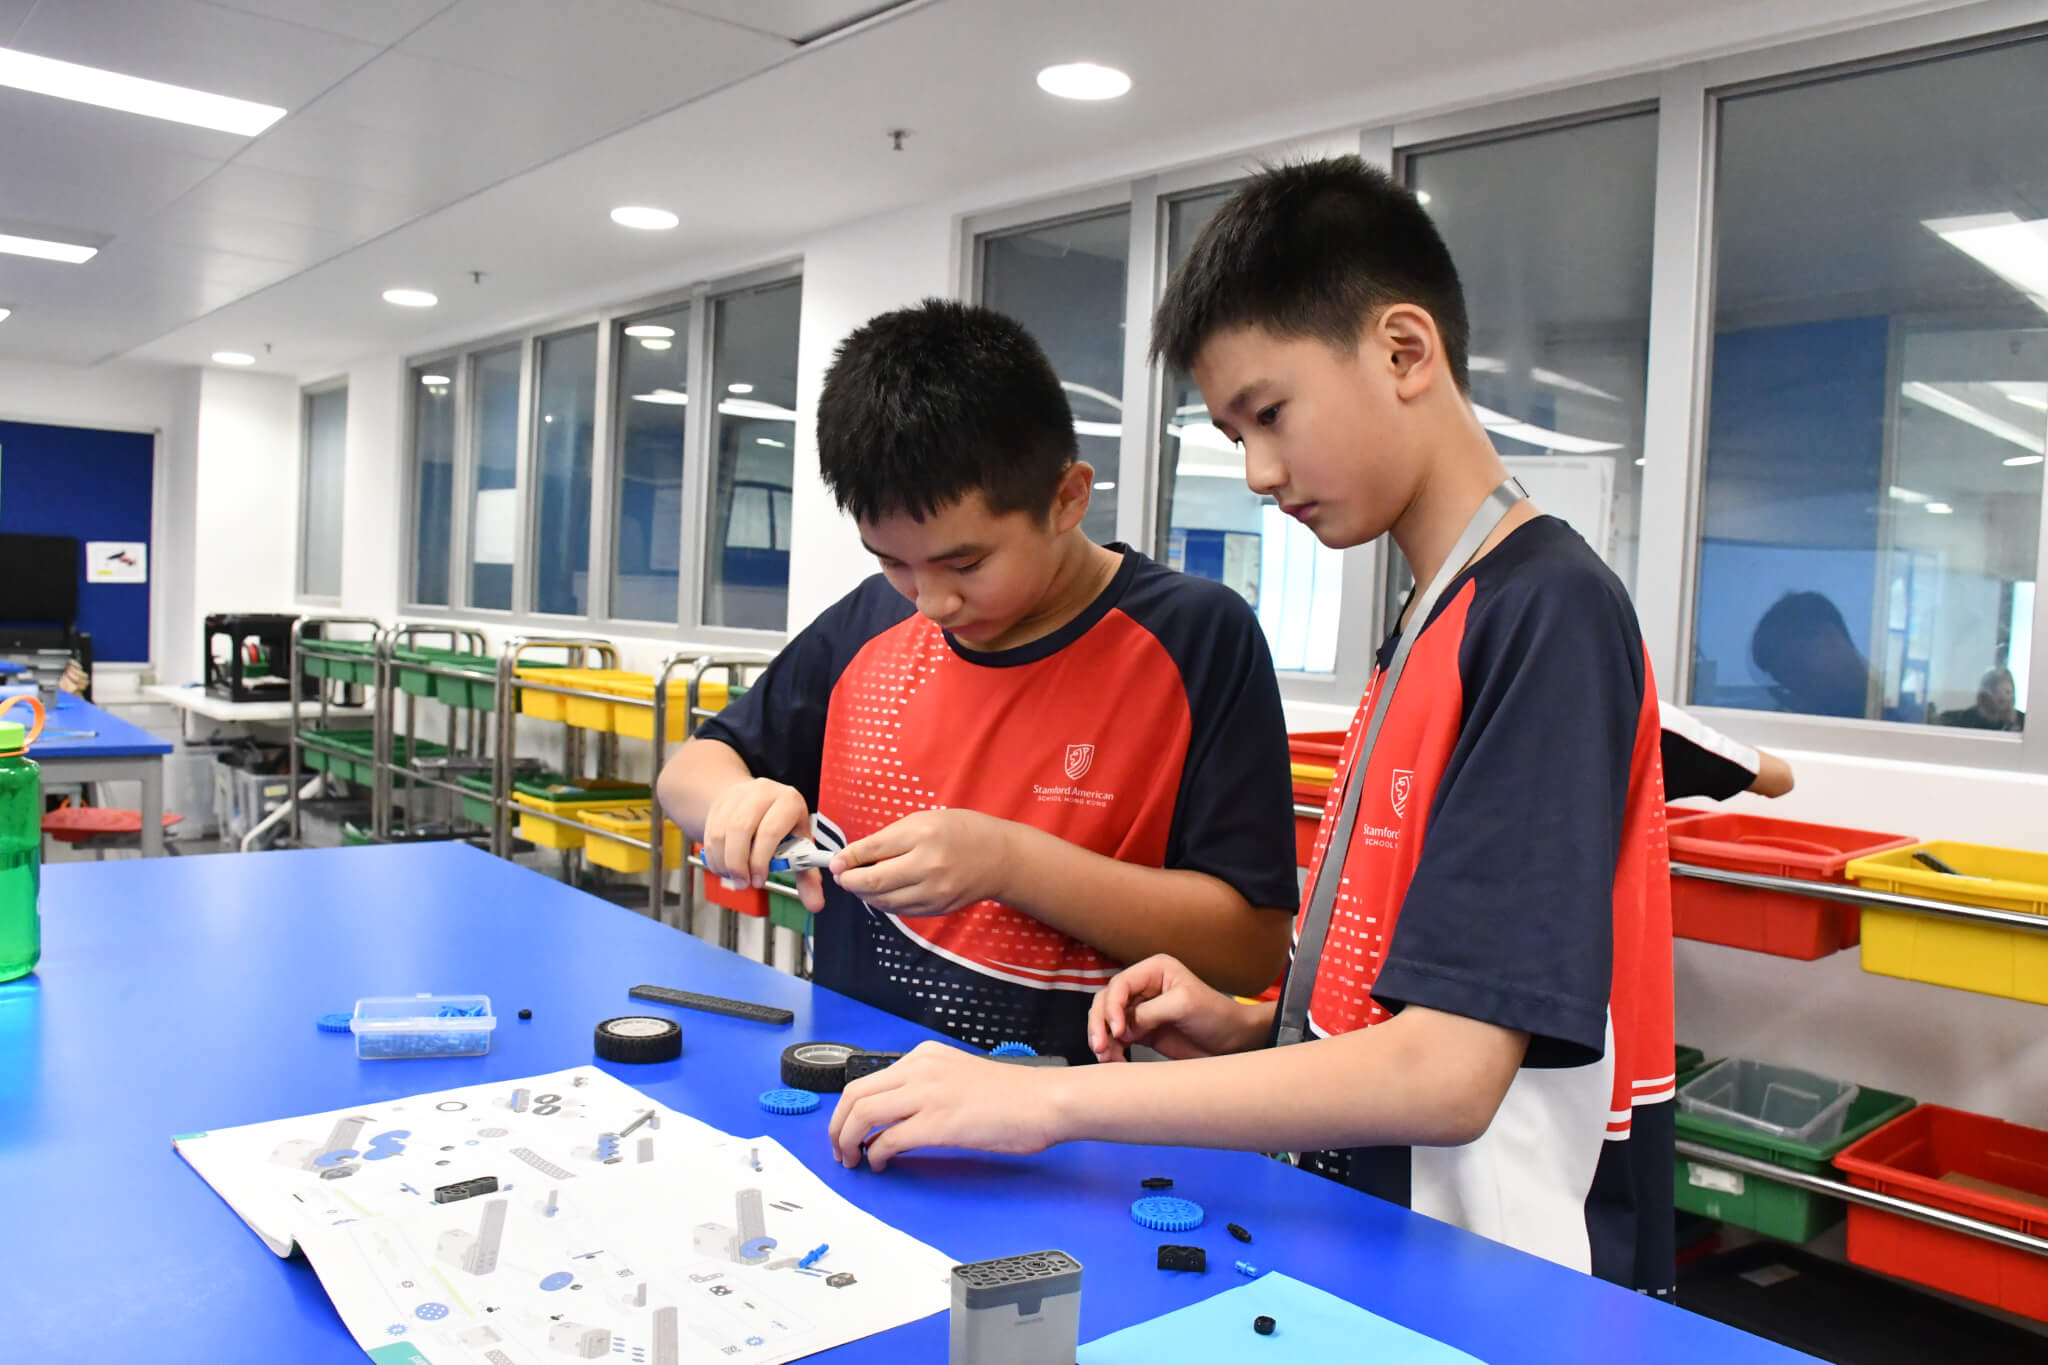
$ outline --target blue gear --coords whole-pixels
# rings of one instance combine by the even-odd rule
[[[753,1261],[764,1259],[777,1245],[776,1239],[764,1236],[751,1239],[740,1247],[740,1255],[744,1260]]]
[[[1153,1230],[1167,1232],[1185,1232],[1199,1227],[1204,1219],[1204,1212],[1200,1205],[1188,1200],[1172,1197],[1153,1196],[1139,1199],[1131,1205],[1131,1217],[1140,1225]]]
[[[350,1026],[352,1018],[350,1013],[328,1013],[319,1016],[316,1022],[319,1029],[323,1031],[343,1033],[351,1032]]]
[[[791,1088],[780,1088],[764,1092],[759,1099],[760,1106],[768,1112],[783,1115],[797,1115],[811,1112],[819,1108],[820,1098],[815,1092]]]
[[[991,1057],[1035,1057],[1039,1055],[1035,1048],[1023,1043],[1012,1041],[1001,1043],[989,1051]]]

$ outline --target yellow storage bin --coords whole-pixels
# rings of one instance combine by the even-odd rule
[[[612,704],[606,701],[589,701],[523,687],[520,691],[520,712],[538,719],[571,723],[585,728],[609,729]],[[522,667],[515,671],[520,680],[558,686],[603,691],[607,682],[616,679],[629,679],[637,675],[617,670],[568,668]]]
[[[564,816],[587,821],[592,812],[616,810],[645,805],[650,793],[645,785],[593,780],[581,786],[563,788],[560,797],[545,799],[516,788],[511,797],[518,805],[547,814]],[[518,836],[538,846],[557,849],[580,849],[586,845],[583,831],[544,819],[522,816],[517,827]]]
[[[584,849],[590,863],[635,876],[648,871],[652,862],[650,850],[591,834]],[[630,807],[589,812],[584,818],[590,824],[645,842],[650,838],[651,810],[645,803]],[[681,829],[672,822],[664,821],[664,866],[672,870],[684,864]]]
[[[653,739],[654,723],[651,703],[654,697],[654,681],[650,675],[626,675],[606,681],[604,689],[620,696],[650,703],[648,707],[621,705],[612,708],[612,726],[620,736],[645,740]],[[681,740],[687,732],[687,680],[671,678],[668,688],[668,707],[665,727],[669,741]],[[727,683],[707,680],[700,685],[699,704],[709,710],[722,710],[729,700]]]
[[[1869,972],[2048,1005],[2048,932],[2013,929],[1868,907],[1862,911],[1862,967]],[[1851,861],[1846,876],[1870,890],[2048,917],[2048,853],[1948,842],[1931,842]],[[1914,860],[1916,851],[1925,851],[1965,875],[1958,877],[1938,872]]]

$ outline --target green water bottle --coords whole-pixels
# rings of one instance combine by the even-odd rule
[[[34,698],[14,698],[0,705],[0,983],[24,976],[35,968],[40,957],[39,882],[40,877],[42,801],[39,766],[26,756],[26,749],[43,728],[43,708]],[[34,715],[32,728],[9,718],[6,712],[26,700]]]

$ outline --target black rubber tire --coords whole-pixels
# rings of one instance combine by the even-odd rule
[[[641,1064],[674,1060],[680,1055],[682,1039],[680,1026],[673,1020],[651,1016],[621,1016],[603,1021],[597,1025],[594,1034],[594,1051],[600,1059],[620,1063]]]
[[[846,1085],[846,1062],[848,1057],[863,1050],[853,1045],[822,1041],[811,1041],[788,1046],[781,1055],[780,1076],[783,1086],[819,1093],[840,1093]]]

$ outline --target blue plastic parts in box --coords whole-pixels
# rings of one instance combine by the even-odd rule
[[[478,1056],[487,1054],[497,1021],[487,995],[436,995],[423,993],[412,997],[375,997],[358,999],[350,1024],[359,1060]]]

